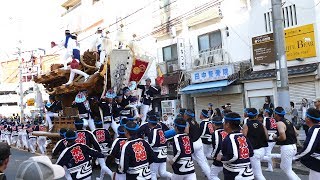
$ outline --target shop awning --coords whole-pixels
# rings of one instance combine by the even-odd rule
[[[209,82],[204,83],[194,84],[188,86],[182,89],[180,92],[184,94],[188,94],[201,93],[217,91],[221,91],[223,86],[224,87],[227,86],[233,82],[231,80],[231,82],[227,80],[223,80],[219,81]]]

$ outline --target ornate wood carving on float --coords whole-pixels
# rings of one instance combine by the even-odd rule
[[[107,56],[103,65],[98,68],[99,55],[95,52],[85,51],[80,59],[81,65],[78,69],[90,75],[88,80],[84,82],[84,78],[81,76],[76,76],[73,82],[68,85],[63,85],[69,80],[70,70],[66,70],[62,69],[63,65],[61,64],[51,64],[51,71],[40,75],[35,78],[35,82],[44,85],[48,94],[55,95],[57,100],[61,101],[63,110],[59,114],[59,118],[56,118],[52,121],[54,125],[52,133],[46,132],[35,132],[34,135],[39,136],[46,136],[51,139],[51,143],[48,146],[48,152],[51,152],[51,150],[59,138],[59,134],[57,133],[61,128],[74,129],[74,118],[78,117],[78,111],[71,106],[77,93],[82,90],[87,90],[90,97],[91,96],[101,97],[108,89],[112,89],[116,92],[119,93],[124,86],[129,85],[131,81],[136,81],[136,85],[140,82],[146,71],[147,72],[153,58],[145,52],[141,53],[136,42],[131,42],[127,45],[123,46],[125,49],[113,49],[109,42],[111,41],[107,39],[109,44],[106,49]]]

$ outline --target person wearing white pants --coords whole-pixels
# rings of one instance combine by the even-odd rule
[[[150,108],[150,105],[152,105],[153,97],[155,94],[159,94],[160,93],[158,89],[152,86],[151,85],[151,80],[152,79],[148,78],[144,81],[146,81],[146,85],[139,85],[136,87],[142,90],[141,99],[142,97],[141,102],[140,113],[143,115],[141,119],[141,123],[139,124],[144,124],[145,120],[146,120],[147,114]]]
[[[257,109],[253,108],[247,108],[247,115],[249,119],[248,120],[246,124],[244,124],[242,132],[249,140],[250,141],[253,148],[254,153],[252,157],[250,157],[250,160],[252,167],[255,179],[260,180],[265,180],[265,178],[262,173],[261,165],[261,161],[265,155],[265,151],[264,147],[268,147],[268,135],[267,130],[259,120],[257,119],[258,113]]]
[[[309,128],[309,129],[303,148],[294,158],[295,159],[299,159],[301,163],[310,169],[309,180],[319,180],[320,178],[320,166],[319,168],[320,161],[319,157],[320,151],[320,111],[313,108],[309,108],[306,113],[306,124]]]
[[[122,125],[118,127],[117,132],[119,135],[113,142],[111,146],[110,155],[114,157],[115,157],[115,163],[117,164],[117,168],[114,180],[126,180],[126,174],[122,173],[120,173],[119,168],[121,153],[122,148],[125,143],[127,140],[126,135],[125,137],[125,133],[124,126]]]
[[[320,176],[320,172],[312,170],[313,169],[310,169],[309,178],[309,180],[319,180]]]
[[[144,124],[146,121],[148,111],[149,113],[150,105],[148,105],[142,104],[140,107],[140,111],[142,115],[141,122],[141,124]]]
[[[108,130],[110,127],[111,125],[111,127],[115,133],[115,138],[118,136],[117,131],[119,124],[115,122],[113,115],[115,113],[117,106],[116,108],[116,104],[113,103],[113,98],[117,97],[116,96],[116,94],[110,91],[109,90],[106,94],[105,98],[101,98],[99,102],[99,107],[100,107],[102,111],[103,123],[103,127]]]
[[[280,166],[281,170],[283,170],[290,180],[300,180],[300,179],[292,169],[292,164],[293,158],[297,152],[297,149],[295,144],[290,144],[288,145],[282,145],[280,146],[281,154],[281,161]]]
[[[252,167],[254,173],[255,179],[260,180],[265,180],[265,178],[262,173],[261,165],[261,161],[263,158],[265,153],[265,149],[262,147],[263,148],[255,149],[254,148],[254,153],[253,157],[250,158],[250,160]]]
[[[70,66],[70,73],[68,82],[64,85],[68,85],[72,83],[74,79],[75,75],[76,74],[80,75],[84,77],[84,81],[87,81],[89,77],[90,76],[86,73],[76,68],[78,68],[80,64],[80,54],[79,45],[77,41],[77,35],[75,34],[76,35],[72,35],[72,39],[69,40],[69,45],[71,49],[72,47],[72,60]]]
[[[64,65],[63,69],[67,70],[67,64],[70,60],[70,57],[71,59],[73,53],[72,42],[71,43],[72,39],[72,36],[70,32],[70,30],[65,30],[65,40],[64,38],[58,46],[61,48],[62,47],[66,48],[64,50],[64,54],[62,56],[62,60],[61,60],[63,65]]]
[[[203,172],[207,178],[210,177],[210,165],[209,167],[208,162],[206,156],[204,154],[203,149],[203,145],[201,140],[200,137],[197,141],[193,142],[194,153],[192,155],[193,160],[196,161],[201,168]]]
[[[39,150],[42,155],[45,155],[46,151],[46,137],[44,136],[39,136],[37,140],[37,145],[38,143]]]
[[[25,125],[21,132],[20,136],[21,136],[22,143],[22,147],[28,149],[29,147],[28,139],[28,135],[26,131],[26,127]]]
[[[195,116],[194,112],[192,110],[188,109],[189,110],[186,110],[183,116],[183,118],[188,124],[186,131],[190,137],[191,141],[193,142],[193,146],[194,152],[192,155],[193,160],[196,161],[201,168],[206,177],[209,178],[210,176],[210,167],[207,160],[206,156],[204,154],[203,148],[203,144],[200,137],[201,136],[201,132],[199,124],[196,122],[194,118]]]
[[[148,127],[151,129],[149,134],[148,135],[148,142],[150,145],[153,151],[155,156],[154,158],[154,162],[150,165],[151,173],[151,179],[153,180],[157,180],[157,174],[159,174],[161,178],[171,179],[172,174],[166,170],[167,149],[167,141],[162,130],[158,125],[158,119],[156,115],[154,114],[148,118]]]
[[[84,123],[83,128],[86,129],[89,125],[90,130],[93,131],[96,129],[94,122],[94,121],[91,117],[90,115],[84,114],[86,115],[80,114],[79,115],[79,116],[82,120],[83,118]]]
[[[45,116],[46,116],[46,124],[45,125],[49,127],[49,132],[51,132],[53,128],[52,119],[50,118],[59,118],[59,114],[57,113],[50,112],[48,111]]]
[[[18,133],[15,129],[13,132],[12,130],[11,141],[12,146],[14,144],[16,147],[18,140]]]
[[[120,125],[120,123],[117,123],[112,116],[108,116],[110,117],[104,117],[104,121],[103,128],[108,129],[111,127],[112,129],[115,133],[115,138],[119,136],[118,135],[117,130]],[[106,122],[110,120],[107,119],[111,119],[111,122]]]
[[[93,39],[92,45],[90,50],[92,53],[92,51],[99,54],[99,66],[96,67],[100,67],[104,62],[106,56],[106,52],[104,48],[104,44],[103,43],[104,37],[102,33],[103,32],[102,28],[99,27],[96,32]]]
[[[55,97],[56,96],[50,95],[49,98],[50,104],[46,104],[45,107],[47,111],[46,114],[46,126],[49,126],[49,132],[51,132],[53,128],[53,126],[52,122],[51,117],[55,118],[56,116],[58,119],[59,115],[58,112],[62,110],[62,107],[61,102],[56,100]]]
[[[88,80],[89,76],[88,74],[78,69],[72,68],[70,70],[70,74],[69,79],[67,83],[64,85],[69,85],[73,82],[75,75],[76,74],[80,75],[84,77],[84,82],[86,82]],[[77,59],[76,61],[79,63]]]
[[[174,124],[175,130],[177,134],[173,137],[173,158],[169,160],[169,162],[172,166],[173,172],[173,174],[171,178],[173,180],[193,180],[197,179],[196,177],[193,160],[192,157],[192,153],[194,152],[192,147],[193,147],[191,139],[187,133],[185,133],[187,126],[187,125],[186,121],[182,118],[179,117],[174,120]]]
[[[5,125],[4,128],[6,129],[2,132],[4,136],[2,137],[4,137],[4,141],[6,141],[9,146],[12,144],[12,140],[11,137],[12,133],[12,129],[9,125]]]
[[[280,158],[280,154],[272,154],[272,150],[275,144],[275,142],[272,137],[277,132],[277,128],[276,121],[275,119],[271,117],[273,113],[273,110],[271,109],[265,109],[264,111],[264,115],[263,124],[266,128],[268,133],[268,147],[265,147],[265,154],[262,160],[266,162],[268,162],[268,168],[265,170],[268,171],[273,172],[273,165],[272,158],[276,158],[276,157]]]
[[[76,96],[74,102],[72,103],[72,107],[74,107],[78,109],[79,113],[79,118],[83,120],[83,127],[85,130],[88,125],[91,131],[95,130],[95,127],[93,119],[91,117],[91,112],[89,100],[87,98],[87,92],[85,91],[80,91]]]
[[[212,142],[213,150],[212,154],[213,162],[211,167],[210,176],[209,180],[220,180],[218,176],[218,175],[223,169],[223,165],[221,161],[217,161],[216,159],[218,155],[220,156],[222,155],[221,150],[221,145],[224,139],[228,134],[224,131],[222,121],[222,117],[217,116],[213,117],[212,122],[214,125],[215,132],[212,134]]]
[[[37,137],[35,136],[29,136],[28,142],[29,148],[31,152],[31,153],[35,153],[35,151],[37,143]]]
[[[63,167],[67,167],[67,169],[70,173],[72,179],[91,179],[92,171],[89,171],[92,169],[91,162],[90,162],[92,158],[97,158],[101,168],[101,175],[108,174],[111,178],[112,176],[112,172],[106,165],[103,154],[97,150],[92,149],[88,146],[84,144],[78,143],[75,142],[77,138],[77,133],[71,130],[68,130],[65,135],[67,141],[68,141],[66,149],[61,153],[56,163],[57,164]],[[83,168],[88,169],[90,170],[88,171],[82,172]],[[73,154],[77,151],[77,156]],[[79,167],[81,168],[76,168]]]
[[[296,131],[292,123],[288,120],[284,118],[285,114],[286,114],[285,110],[281,107],[278,107],[274,110],[275,114],[274,118],[276,119],[277,123],[277,133],[273,136],[273,140],[275,140],[277,145],[280,145],[281,153],[281,160],[280,167],[284,172],[290,180],[300,180],[300,179],[297,175],[292,169],[292,162],[293,158],[297,152],[296,144],[297,140],[296,135]]]
[[[181,175],[173,174],[171,179],[176,180],[196,180],[197,178],[195,173],[191,173],[193,174]]]
[[[201,139],[203,144],[203,148],[204,154],[206,157],[207,158],[211,158],[212,153],[213,149],[212,144],[212,135],[214,131],[213,126],[213,125],[210,121],[209,123],[209,118],[208,111],[204,109],[201,112],[200,117],[201,121],[200,125],[200,129],[202,133],[201,134]]]

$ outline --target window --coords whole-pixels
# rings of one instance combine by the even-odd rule
[[[200,53],[204,51],[209,50],[221,49],[222,47],[222,42],[221,33],[219,29],[218,31],[216,31],[205,34],[198,36],[198,40],[199,50]]]
[[[167,61],[171,61],[178,60],[177,49],[177,44],[174,44],[163,48],[163,57],[164,59],[162,60]]]
[[[178,59],[177,48],[177,44],[172,44],[174,45],[167,46],[162,49],[163,53],[163,61],[167,62],[166,63],[167,72],[169,73],[178,70]]]
[[[284,21],[284,28],[286,28],[297,25],[298,24],[297,21],[296,7],[294,4],[286,7],[284,7],[282,9],[282,13]],[[264,13],[265,27],[266,32],[271,32],[273,28],[272,21],[272,11],[266,13]]]

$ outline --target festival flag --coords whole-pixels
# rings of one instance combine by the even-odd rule
[[[149,62],[141,60],[142,59],[135,59],[135,60],[132,67],[129,81],[133,81],[140,82],[141,79],[144,75],[148,67]]]
[[[164,77],[162,72],[160,66],[157,66],[157,71],[158,77],[156,79],[157,84],[161,86],[162,86],[162,85],[164,81]]]

